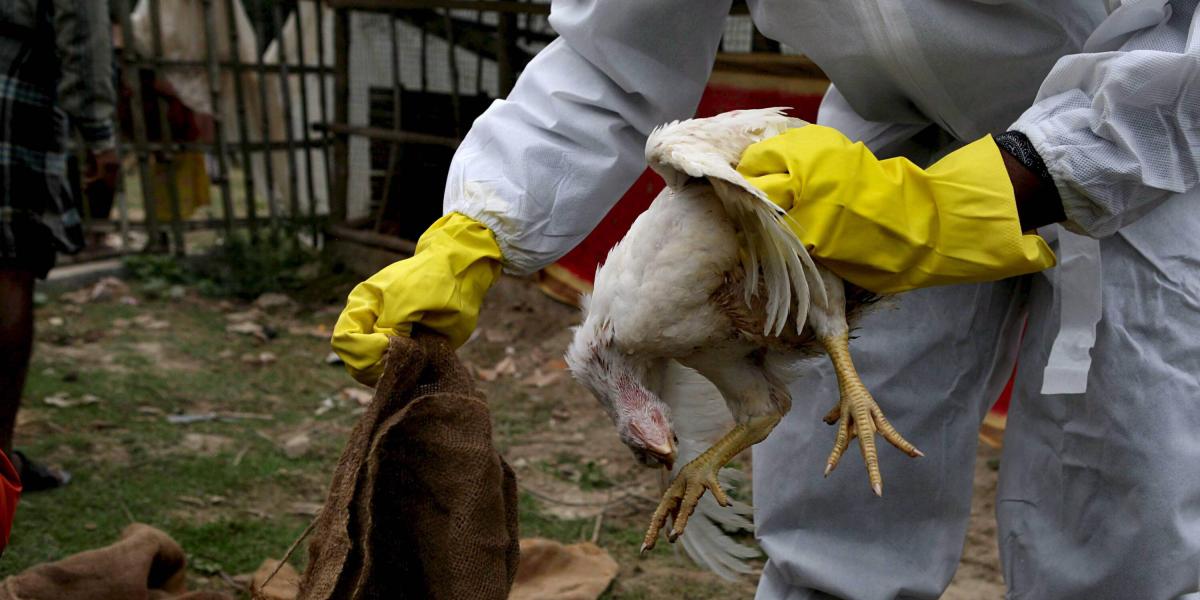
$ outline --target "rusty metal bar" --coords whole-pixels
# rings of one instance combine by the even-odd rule
[[[313,220],[312,241],[314,246],[318,246],[320,233],[315,221],[317,214],[316,192],[315,188],[313,160],[310,132],[311,121],[310,117],[308,88],[308,74],[299,74],[299,89],[301,97],[301,137],[305,161],[305,173],[308,204],[308,217]],[[297,2],[294,14],[295,24],[295,35],[298,61],[301,66],[307,65],[305,46],[305,39],[303,23],[303,0]],[[284,42],[281,34],[280,43]]]
[[[483,95],[482,85],[484,57],[482,52],[475,52],[476,61],[475,82],[475,95],[479,96]],[[484,19],[483,18],[484,12],[481,10],[476,12],[476,24],[482,28]]]
[[[330,236],[339,239],[343,239],[364,245],[378,247],[410,254],[415,251],[416,243],[393,236],[370,231],[363,231],[344,225],[331,225],[327,229]]]
[[[168,179],[167,186],[170,199],[171,227],[173,242],[173,252],[177,255],[182,256],[186,254],[186,243],[182,223],[183,219],[178,190],[175,185],[176,181],[176,169],[172,158],[169,154],[163,155],[155,158],[164,160]],[[150,15],[153,32],[152,40],[154,56],[161,56],[163,51],[160,4],[159,0],[150,0]],[[172,140],[173,136],[168,118],[168,107],[166,101],[156,93],[152,91],[158,108],[160,132],[164,141],[169,144]],[[142,106],[138,106],[133,110],[141,110]],[[159,73],[155,71],[155,78]]]
[[[455,137],[462,138],[461,102],[459,74],[453,23],[449,9],[445,9],[443,15],[446,34],[448,71],[449,71],[451,95],[451,104],[453,113]]]
[[[204,152],[211,150],[212,145],[201,142],[146,142],[147,149],[152,151],[171,152],[189,151]],[[283,141],[275,141],[271,142],[250,142],[246,143],[247,148],[253,153],[269,151],[282,151],[288,148],[287,143]],[[318,149],[332,144],[323,140],[315,140],[311,142],[311,148]],[[319,124],[313,123],[313,131],[322,131],[325,129]],[[300,142],[294,142],[292,148],[303,148],[304,144]]]
[[[499,98],[505,98],[515,84],[516,78],[516,71],[513,66],[513,44],[514,35],[517,29],[515,13],[497,13],[498,20],[496,32],[497,38],[497,43],[496,47],[499,89]]]
[[[135,59],[135,63],[140,66],[165,70],[189,70],[207,68],[209,62],[201,60],[166,59],[154,57],[144,57]],[[217,65],[224,70],[235,70],[243,72],[256,72],[259,67],[243,63],[237,63],[231,60],[220,60]],[[319,67],[311,65],[304,67],[297,65],[289,65],[289,71],[294,74],[302,72],[313,74],[333,74],[333,67]],[[272,73],[279,72],[282,68],[278,65],[265,65],[265,70]]]
[[[256,61],[255,68],[257,73],[260,117],[260,132],[262,143],[266,145],[261,155],[263,163],[268,217],[273,236],[279,229],[278,209],[275,198],[274,153],[276,149],[273,144],[270,126],[272,114],[269,105],[268,88],[269,84],[268,71],[263,49],[256,47]],[[265,23],[267,17],[266,13],[268,9],[265,4],[260,4],[258,18]]]
[[[298,176],[294,145],[293,124],[290,96],[290,79],[286,46],[283,39],[281,7],[277,3],[272,10],[273,20],[277,33],[278,60],[282,68],[279,77],[282,103],[284,111],[285,137],[288,146],[287,157],[289,172],[288,177],[290,193],[290,217],[295,220],[300,214],[298,191]]]
[[[239,138],[239,148],[243,172],[243,192],[251,239],[257,239],[258,229],[256,199],[251,151],[248,146],[248,127],[246,115],[246,97],[243,79],[244,70],[240,55],[240,45],[241,39],[236,17],[234,0],[225,0],[224,4],[226,16],[229,23],[229,42],[231,50],[232,74],[235,92],[237,129]]]
[[[349,119],[349,58],[350,42],[349,28],[350,10],[339,9],[335,12],[334,35],[335,63],[334,68],[334,122],[347,123]],[[348,215],[347,205],[349,157],[349,139],[343,135],[335,135],[333,151],[333,184],[334,192],[330,199],[330,220],[334,223],[344,222]],[[335,133],[330,130],[325,130],[326,133]]]
[[[338,123],[323,125],[314,125],[314,129],[327,130],[340,136],[360,136],[372,139],[439,146],[455,149],[461,144],[458,139],[441,136],[405,131],[395,131],[383,128],[356,126]]]
[[[394,13],[388,16],[389,22],[392,76],[392,129],[396,132],[402,131],[401,111],[402,107],[401,100],[403,92],[399,48],[399,30],[397,25],[398,19]],[[388,160],[380,202],[376,212],[374,227],[375,232],[381,231],[384,216],[391,193],[395,173],[398,163],[401,143],[396,140],[392,140],[389,145]]]
[[[217,165],[221,176],[217,183],[222,195],[222,209],[226,227],[225,236],[233,236],[234,207],[229,184],[229,168],[227,162],[227,148],[224,136],[224,116],[221,109],[221,72],[215,60],[218,49],[216,41],[216,20],[213,11],[213,0],[201,0],[204,17],[205,41],[205,51],[209,63],[207,71],[213,112],[215,153]],[[231,23],[231,27],[236,27],[236,23]]]
[[[550,14],[550,3],[530,3],[507,0],[330,0],[330,5],[335,8],[374,11],[389,11],[407,9],[433,9],[442,8],[450,10],[482,10],[492,12],[536,14]]]
[[[325,10],[324,3],[320,0],[315,0],[317,20],[317,29],[318,33],[317,40],[318,63],[319,67],[325,67],[326,46],[324,34],[325,28]],[[332,212],[333,195],[333,177],[328,145],[330,138],[327,134],[322,133],[321,155],[326,177],[326,187],[327,201]],[[327,123],[331,121],[328,104],[327,91],[327,71],[323,69],[317,73],[320,95],[320,123]]]
[[[119,15],[124,41],[121,57],[124,64],[123,75],[132,92],[131,105],[131,112],[134,140],[133,148],[137,158],[139,177],[143,201],[144,220],[148,235],[147,249],[153,249],[157,242],[158,225],[155,210],[156,205],[153,188],[149,172],[149,151],[146,146],[147,142],[147,132],[143,107],[143,92],[141,88],[140,73],[131,58],[139,53],[136,40],[132,33],[132,22],[127,0],[113,0]],[[127,237],[124,244],[128,244]]]

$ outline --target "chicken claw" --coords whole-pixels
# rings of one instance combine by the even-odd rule
[[[840,397],[839,403],[823,418],[826,423],[838,425],[835,445],[827,461],[825,476],[829,475],[836,467],[852,439],[858,437],[872,489],[877,496],[882,496],[882,478],[878,462],[875,436],[876,432],[894,446],[912,457],[920,457],[925,455],[908,441],[892,426],[859,377],[850,358],[848,339],[845,335],[820,340],[833,363],[839,383]]]
[[[723,506],[730,507],[730,501],[718,482],[718,472],[737,454],[754,444],[765,439],[782,418],[779,414],[751,417],[747,422],[738,424],[706,451],[681,469],[665,492],[652,518],[641,548],[642,555],[654,548],[660,532],[669,515],[674,523],[667,537],[672,544],[683,532],[689,519],[706,489],[711,491],[716,501]]]

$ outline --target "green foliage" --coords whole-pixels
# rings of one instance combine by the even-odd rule
[[[294,237],[286,237],[278,241],[251,241],[247,236],[235,235],[228,238],[208,254],[196,261],[195,270],[199,276],[198,287],[203,293],[213,296],[228,296],[251,299],[267,292],[293,291],[302,287],[307,279],[314,276],[319,269],[317,253],[299,244]]]
[[[592,491],[612,488],[614,483],[607,475],[599,464],[591,460],[584,461],[579,455],[569,452],[560,452],[554,457],[554,461],[540,461],[538,465],[541,470],[561,480],[577,484],[583,491]]]
[[[266,292],[293,292],[302,288],[322,274],[319,252],[300,244],[293,235],[272,239],[252,240],[246,235],[236,234],[225,239],[205,254],[198,257],[181,258],[168,255],[136,255],[125,258],[125,266],[133,280],[138,281],[142,292],[154,297],[162,297],[173,285],[193,285],[207,296],[253,299]]]

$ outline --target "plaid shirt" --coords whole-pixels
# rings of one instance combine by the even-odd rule
[[[111,71],[112,44],[106,0],[0,0],[0,258],[17,258],[44,251],[47,237],[60,252],[77,252],[82,246],[81,220],[68,183],[66,145],[69,122],[74,124],[91,150],[110,148],[114,143],[113,116],[115,99]]]

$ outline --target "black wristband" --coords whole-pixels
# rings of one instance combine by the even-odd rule
[[[1043,160],[1026,135],[1018,131],[1008,131],[994,137],[997,146],[1012,156],[1023,166],[1045,183],[1049,184],[1051,188],[1055,189],[1052,178]]]

